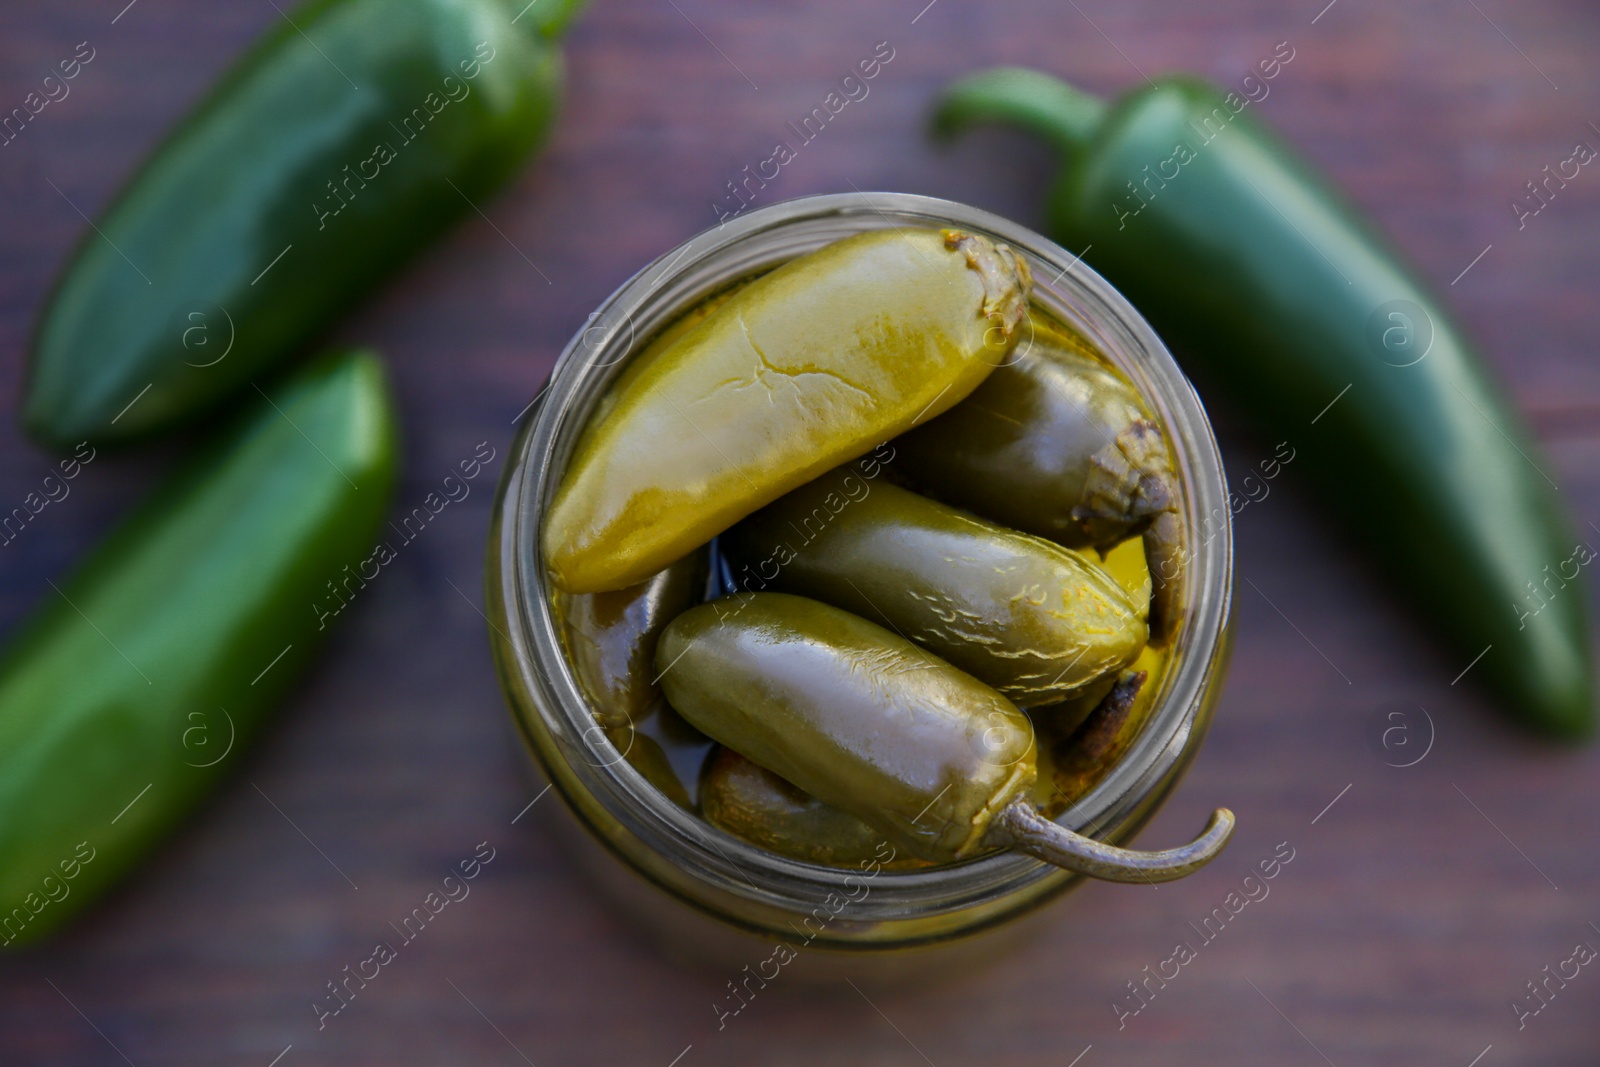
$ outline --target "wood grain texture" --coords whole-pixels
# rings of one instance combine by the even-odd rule
[[[1236,659],[1213,733],[1183,788],[1142,839],[1151,846],[1184,840],[1215,804],[1234,807],[1241,829],[1227,856],[1195,878],[1154,889],[1093,884],[1056,907],[1036,938],[997,968],[931,991],[873,997],[773,986],[719,1033],[711,1006],[727,977],[683,971],[647,950],[566,865],[537,806],[511,826],[528,800],[476,610],[490,491],[485,481],[406,550],[343,625],[330,653],[228,789],[130,885],[60,942],[0,961],[0,1063],[256,1064],[370,1064],[727,1064],[1471,1064],[1571,1064],[1600,1046],[1600,971],[1587,967],[1520,1031],[1508,1002],[1582,939],[1600,945],[1600,754],[1553,751],[1507,728],[1351,555],[1327,534],[1292,466],[1237,522]],[[954,74],[1000,62],[1036,65],[1107,93],[1172,67],[1234,81],[1284,39],[1297,50],[1258,112],[1331,173],[1453,300],[1539,432],[1582,528],[1600,538],[1600,308],[1600,174],[1587,169],[1520,232],[1508,204],[1523,183],[1600,134],[1600,12],[1580,0],[1423,0],[1399,6],[1360,0],[1141,0],[744,4],[728,0],[598,0],[570,37],[570,107],[549,152],[499,199],[344,323],[336,336],[379,346],[395,368],[407,427],[406,509],[485,439],[504,455],[515,417],[590,308],[648,259],[715,221],[711,204],[880,40],[896,49],[884,72],[762,194],[770,200],[820,192],[887,189],[954,197],[1036,225],[1051,163],[1039,147],[995,131],[939,148],[921,132],[931,95]],[[0,6],[0,112],[19,102],[48,67],[88,39],[97,58],[0,159],[0,505],[20,501],[52,464],[21,437],[15,415],[31,318],[70,246],[128,171],[247,42],[281,16],[266,2],[66,0]],[[97,461],[0,556],[0,627],[10,627],[176,455],[171,447]],[[320,1033],[311,1002],[484,839],[499,851],[467,900],[453,906]],[[1281,841],[1296,852],[1277,880],[1120,1030],[1112,1003],[1157,963]],[[1429,756],[1410,769],[1386,767],[1365,739],[1371,716],[1423,706],[1438,730]],[[1269,451],[1216,411],[1231,469],[1242,474]]]

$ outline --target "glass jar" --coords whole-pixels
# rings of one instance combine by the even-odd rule
[[[487,603],[496,663],[518,732],[566,809],[560,821],[572,855],[626,915],[677,954],[735,969],[768,957],[778,942],[822,960],[804,968],[810,976],[926,977],[990,954],[1006,940],[994,936],[1074,885],[1079,877],[1020,854],[998,853],[955,865],[907,871],[855,871],[818,866],[771,853],[721,831],[670,801],[624,760],[594,721],[558,639],[540,541],[544,513],[589,413],[626,362],[661,328],[717,290],[845,236],[886,227],[952,227],[984,234],[1020,252],[1034,272],[1035,302],[1088,337],[1134,382],[1167,431],[1183,488],[1187,551],[1185,614],[1144,727],[1118,764],[1060,820],[1065,827],[1123,844],[1151,817],[1199,748],[1225,672],[1232,569],[1230,513],[1220,455],[1201,401],[1149,325],[1115,289],[1065,249],[998,216],[956,203],[908,194],[859,193],[802,198],[756,210],[696,236],[639,271],[599,307],[565,349],[523,424],[498,489],[488,552]]]

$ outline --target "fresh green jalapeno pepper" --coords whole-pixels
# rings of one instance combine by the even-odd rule
[[[1154,580],[1149,622],[1152,640],[1165,644],[1177,622],[1182,550],[1179,488],[1164,435],[1130,382],[1036,313],[1016,351],[961,404],[896,441],[901,468],[927,493],[1004,524],[1076,548],[1109,549],[1133,534],[1142,533],[1152,575],[1173,574],[1173,580]]]
[[[1046,136],[1067,158],[1049,207],[1049,230],[1122,290],[1206,380],[1228,391],[1272,439],[1290,441],[1314,492],[1370,550],[1458,658],[1449,671],[1465,668],[1497,694],[1508,712],[1530,727],[1568,740],[1589,736],[1596,720],[1587,597],[1575,589],[1547,602],[1529,592],[1573,554],[1577,539],[1529,434],[1445,307],[1311,168],[1255,121],[1244,100],[1191,77],[1161,77],[1109,104],[1036,71],[995,69],[952,85],[936,118],[946,131],[978,121],[1013,122]]]
[[[1025,799],[1037,775],[1033,730],[1026,716],[1000,694],[893,633],[837,608],[784,593],[759,593],[698,606],[670,623],[657,646],[657,660],[668,701],[698,729],[822,801],[858,817],[893,844],[933,863],[948,863],[1009,846],[1093,877],[1119,881],[1159,881],[1181,877],[1209,861],[1225,844],[1234,822],[1231,813],[1219,808],[1203,836],[1187,847],[1156,853],[1133,852],[1081,837],[1046,819]]]
[[[149,160],[85,237],[43,311],[32,351],[24,414],[30,433],[49,444],[116,441],[167,429],[248,386],[319,334],[336,315],[507,181],[547,133],[559,98],[560,58],[553,39],[579,4],[565,0],[313,0],[279,22]]]
[[[308,662],[327,631],[334,588],[357,593],[346,581],[351,568],[370,555],[397,476],[396,417],[380,364],[369,353],[319,359],[282,386],[121,525],[41,606],[0,659],[0,944],[25,943],[48,935],[132,871],[230,771]]]
[[[731,749],[719,747],[707,762],[700,785],[701,808],[706,820],[727,832],[769,850],[822,865],[852,867],[868,861],[882,862],[888,852],[886,839],[856,817],[820,801]],[[924,861],[896,859],[883,864],[887,870],[924,865]]]
[[[829,473],[779,499],[730,530],[724,540],[728,553],[741,564],[735,582],[745,589],[768,588],[811,596],[884,624],[1026,707],[1068,699],[1088,684],[1133,662],[1146,642],[1147,626],[1121,585],[1082,556],[1043,539],[1005,528],[882,481],[867,481],[848,466]]]
[[[624,728],[643,718],[661,694],[654,679],[654,650],[661,630],[679,614],[703,598],[708,560],[703,548],[664,569],[642,583],[612,592],[588,594],[555,593],[553,606],[561,621],[567,653],[579,682],[601,727]]]
[[[784,493],[958,402],[986,376],[1014,345],[1031,286],[1026,266],[1013,252],[980,236],[944,230],[875,231],[841,240],[789,262],[745,286],[624,383],[603,417],[589,424],[579,441],[545,520],[542,550],[556,586],[570,592],[599,592],[636,583]]]

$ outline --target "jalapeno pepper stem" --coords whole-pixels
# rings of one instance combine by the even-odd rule
[[[933,116],[933,128],[939,135],[950,135],[976,123],[1003,123],[1018,126],[1048,138],[1062,153],[1071,154],[1083,149],[1100,126],[1108,107],[1105,101],[1040,72],[1022,68],[997,68],[960,80],[946,90]]]
[[[1151,644],[1160,647],[1168,644],[1176,632],[1182,609],[1179,575],[1183,560],[1183,528],[1176,511],[1168,510],[1156,515],[1141,537],[1152,582],[1152,595],[1148,619]]]
[[[522,3],[512,0],[510,10],[520,10],[520,14],[513,18],[513,22],[524,21],[524,25],[529,31],[546,40],[553,40],[562,36],[570,23],[587,5],[587,0],[547,0],[539,5]]]
[[[1204,832],[1193,843],[1177,848],[1152,852],[1128,850],[1084,837],[1046,818],[1021,797],[1002,810],[991,825],[986,843],[1023,851],[1056,866],[1102,880],[1125,883],[1162,882],[1183,878],[1204,866],[1220,853],[1230,838],[1236,821],[1232,812],[1224,807],[1215,810]]]

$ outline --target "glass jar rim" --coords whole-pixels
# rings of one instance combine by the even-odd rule
[[[956,227],[988,235],[1020,252],[1034,271],[1036,301],[1086,333],[1136,385],[1166,429],[1183,486],[1187,560],[1185,612],[1159,698],[1135,741],[1114,767],[1057,821],[1086,835],[1129,820],[1183,761],[1223,647],[1232,591],[1231,517],[1220,454],[1201,400],[1151,327],[1127,300],[1077,256],[1040,235],[991,213],[951,201],[910,194],[856,192],[804,197],[776,203],[708,228],[646,265],[603,301],[563,350],[525,423],[502,486],[505,518],[497,545],[509,633],[518,680],[576,778],[610,817],[653,846],[678,868],[761,905],[805,913],[827,894],[845,891],[860,871],[815,865],[773,853],[724,832],[666,798],[628,763],[595,723],[559,641],[541,549],[543,510],[561,477],[574,439],[616,373],[658,330],[712,291],[796,255],[765,247],[785,237],[813,247],[863,229],[905,226]],[[853,922],[902,917],[907,909],[934,916],[1027,888],[1059,871],[1022,854],[997,853],[956,864],[913,870],[875,872],[873,894],[850,906]],[[695,285],[677,285],[698,267],[706,273]]]

